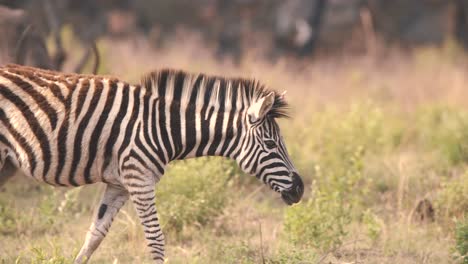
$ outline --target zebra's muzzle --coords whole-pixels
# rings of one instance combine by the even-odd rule
[[[283,200],[286,204],[291,205],[300,201],[303,195],[304,191],[304,187],[303,182],[299,175],[297,173],[293,173],[291,177],[292,177],[292,185],[290,189],[281,192],[281,196]]]

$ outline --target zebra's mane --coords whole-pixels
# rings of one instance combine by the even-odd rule
[[[219,106],[220,102],[227,100],[232,102],[234,93],[245,97],[250,105],[259,99],[273,92],[275,97],[272,109],[266,114],[270,117],[275,118],[289,117],[288,112],[288,105],[281,94],[275,91],[269,89],[258,81],[254,79],[232,78],[211,75],[190,73],[179,70],[167,69],[163,69],[158,71],[154,71],[144,76],[141,81],[141,85],[146,88],[169,100],[176,100],[183,104],[188,104],[192,94],[196,91],[197,97],[196,102],[202,104],[208,98],[209,103],[213,106]]]

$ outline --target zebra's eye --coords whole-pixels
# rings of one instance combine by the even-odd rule
[[[267,140],[266,139],[265,144],[268,149],[271,149],[276,148],[276,142],[272,140]]]

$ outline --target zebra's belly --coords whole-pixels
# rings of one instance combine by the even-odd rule
[[[54,186],[80,186],[103,181],[103,173],[101,172],[102,160],[98,158],[91,160],[82,157],[81,159],[65,158],[63,162],[58,161],[57,157],[51,159],[51,162],[45,163],[43,159],[36,159],[32,163],[24,151],[20,150],[15,150],[17,157],[13,156],[9,156],[8,158],[18,169],[22,173],[27,176]]]
[[[47,132],[43,138],[35,131],[18,121],[14,124],[16,129],[0,124],[0,168],[3,166],[1,161],[7,158],[25,175],[46,183],[57,186],[78,186],[105,181],[104,173],[109,166],[116,163],[104,162],[104,150],[103,143],[108,139],[108,133],[103,132],[99,136],[97,143],[92,143],[92,130],[80,132],[78,123],[75,123],[70,120],[66,126],[64,124],[62,119],[54,130],[50,130],[42,129]],[[9,115],[15,117],[16,113],[12,113]],[[10,122],[17,119],[9,118]],[[107,156],[113,156],[113,152]],[[61,129],[65,126],[68,129]],[[112,157],[105,159],[108,160],[112,159]]]

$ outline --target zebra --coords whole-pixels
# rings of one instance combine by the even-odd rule
[[[251,79],[221,77],[170,69],[155,71],[144,76],[139,84],[133,85],[113,77],[90,75],[69,74],[19,65],[0,66],[0,158],[1,178],[8,178],[17,168],[31,178],[56,186],[79,186],[100,182],[105,184],[104,192],[82,247],[75,259],[75,263],[86,263],[108,232],[114,217],[127,200],[131,200],[143,227],[148,248],[155,263],[163,263],[165,244],[155,205],[155,185],[164,173],[165,167],[170,161],[205,156],[223,156],[235,160],[243,171],[256,177],[280,195],[287,205],[300,202],[304,191],[304,184],[290,159],[275,119],[288,116],[287,110],[288,106],[283,95],[268,89],[258,81]]]

